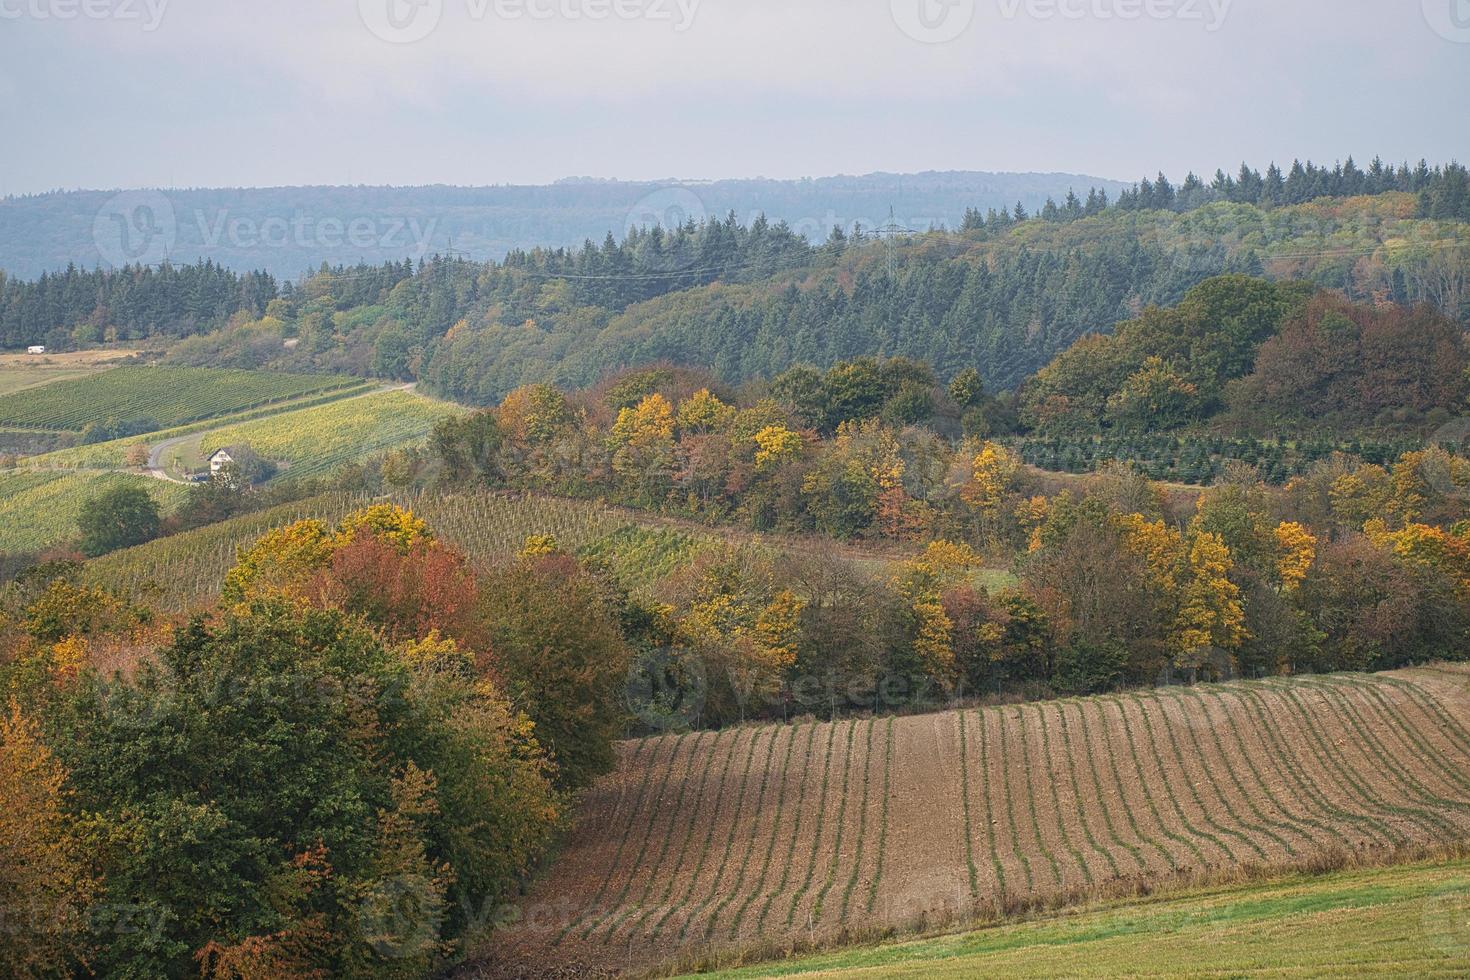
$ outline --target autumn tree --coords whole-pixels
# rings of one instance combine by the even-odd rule
[[[84,848],[80,828],[68,804],[67,772],[43,742],[38,728],[13,702],[0,715],[0,897],[3,926],[0,930],[0,974],[23,977],[73,974],[86,961],[92,940],[87,919],[88,908],[98,894],[99,884]]]

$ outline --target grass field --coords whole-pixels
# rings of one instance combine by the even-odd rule
[[[167,514],[181,503],[187,488],[143,476],[127,474],[14,471],[0,473],[0,551],[21,553],[37,551],[77,537],[76,520],[88,498],[118,485],[131,485],[143,487],[158,501],[161,511]]]
[[[1470,861],[1458,861],[1358,870],[1115,904],[939,938],[859,949],[746,968],[699,974],[716,980],[812,976],[836,978],[1103,977],[1383,976],[1462,977],[1470,974]]]
[[[84,377],[113,366],[116,362],[133,356],[136,352],[132,350],[92,350],[36,356],[23,353],[0,353],[0,397],[55,382]]]
[[[123,422],[145,421],[155,430],[237,412],[322,391],[357,384],[358,380],[344,377],[196,368],[152,367],[120,367],[0,395],[0,424],[7,427],[77,432],[90,423],[113,419]]]
[[[724,949],[836,944],[861,936],[989,918],[1190,884],[1302,869],[1324,870],[1366,858],[1387,860],[1465,843],[1470,825],[1470,671],[1424,671],[1236,683],[891,719],[849,720],[665,736],[621,745],[619,770],[591,790],[566,849],[526,901],[524,923],[497,934],[478,972],[488,977],[530,970],[656,969]]]

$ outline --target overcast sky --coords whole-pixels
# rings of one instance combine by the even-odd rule
[[[541,183],[572,175],[630,178],[790,177],[938,169],[1069,171],[1123,179],[1294,157],[1470,160],[1470,0],[0,0],[0,195],[70,188],[373,183]]]

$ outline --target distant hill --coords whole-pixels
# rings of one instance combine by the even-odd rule
[[[0,199],[0,270],[26,280],[74,263],[83,267],[207,259],[240,271],[263,269],[278,277],[293,278],[322,264],[376,263],[454,250],[476,260],[498,259],[515,248],[578,246],[589,239],[600,244],[609,232],[621,240],[631,226],[680,223],[734,212],[743,224],[763,213],[773,222],[784,221],[816,242],[825,238],[833,226],[870,228],[893,219],[906,228],[959,227],[966,209],[1013,208],[1019,202],[1031,213],[1072,190],[1083,196],[1093,186],[1115,196],[1129,184],[1085,175],[1050,173],[925,172],[790,180],[746,179],[703,182],[660,181],[636,182],[572,179],[545,186],[304,187],[62,192]]]

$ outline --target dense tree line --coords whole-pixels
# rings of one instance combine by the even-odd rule
[[[210,261],[188,266],[126,267],[119,270],[81,270],[73,265],[58,273],[43,274],[37,281],[27,282],[0,275],[0,346],[16,347],[39,343],[58,350],[109,342],[145,340],[154,337],[173,339],[223,328],[231,316],[243,312],[255,317],[264,313],[268,302],[276,296],[276,284],[270,276],[258,273],[238,274]]]
[[[534,553],[479,575],[408,512],[380,505],[351,515],[334,527],[310,520],[277,530],[241,552],[218,610],[186,621],[167,621],[149,609],[80,584],[65,563],[35,569],[7,593],[0,628],[0,884],[6,903],[0,967],[7,975],[54,975],[81,971],[134,976],[424,976],[486,937],[561,829],[570,795],[612,764],[611,738],[623,729],[621,690],[630,654],[620,629],[625,601],[609,584],[560,557]]]
[[[1256,432],[1285,429],[1291,432],[1429,429],[1448,421],[1465,403],[1470,358],[1462,325],[1426,305],[1356,304],[1303,283],[1275,284],[1238,275],[1210,279],[1191,290],[1176,308],[1150,308],[1106,335],[1091,335],[1058,356],[1025,384],[1020,397],[1022,423],[1046,434],[1170,431],[1205,422]]]

